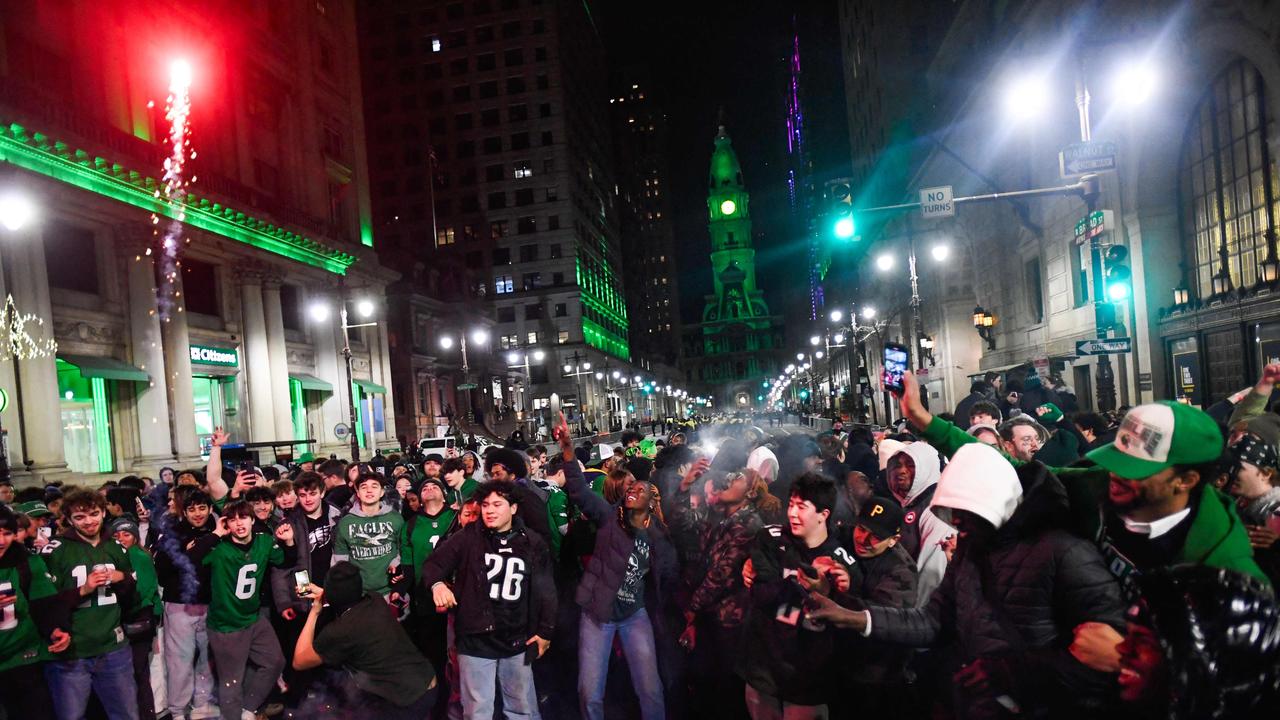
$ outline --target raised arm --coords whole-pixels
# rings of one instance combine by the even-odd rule
[[[1261,377],[1249,393],[1237,403],[1228,422],[1228,428],[1242,422],[1246,422],[1265,413],[1267,404],[1275,388],[1275,384],[1280,380],[1280,363],[1271,363],[1264,367]]]
[[[220,500],[227,496],[230,489],[222,477],[221,446],[229,440],[229,434],[220,427],[216,427],[212,435],[210,452],[206,472],[206,480],[211,498],[216,501]]]

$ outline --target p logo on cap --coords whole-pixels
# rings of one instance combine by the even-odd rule
[[[870,518],[880,514],[883,514],[885,508],[880,504],[875,504],[871,509],[869,513]]]

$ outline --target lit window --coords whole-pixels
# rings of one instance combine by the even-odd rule
[[[536,331],[527,333],[527,344],[532,345],[536,345],[538,341],[538,335]]]
[[[432,52],[440,52],[442,48],[441,39],[433,37],[431,41]]]
[[[447,228],[438,230],[437,237],[437,246],[452,245],[455,241],[455,231],[451,228]]]
[[[520,161],[515,163],[514,170],[514,177],[518,179],[532,177],[532,167],[528,161]]]
[[[569,335],[568,331],[560,330],[557,336],[557,344],[565,344],[569,342]]]
[[[495,293],[500,294],[504,294],[513,292],[513,279],[511,275],[495,276]]]

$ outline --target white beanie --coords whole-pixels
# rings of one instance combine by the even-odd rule
[[[906,446],[907,444],[890,438],[883,438],[878,445],[878,457],[879,469],[883,471],[887,466],[889,460]]]
[[[980,516],[999,529],[1012,517],[1022,498],[1022,486],[1014,468],[1007,459],[991,446],[984,443],[967,443],[957,451],[943,471],[930,506],[938,517],[947,522],[951,521],[951,510],[965,510]]]

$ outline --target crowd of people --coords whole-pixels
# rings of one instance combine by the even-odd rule
[[[1280,715],[1280,612],[1271,589],[1280,574],[1280,414],[1268,410],[1280,365],[1270,365],[1256,386],[1204,411],[1175,401],[1140,405],[1107,416],[1073,411],[1033,375],[1011,391],[993,377],[978,381],[953,413],[931,414],[907,373],[898,428],[835,425],[817,436],[768,433],[750,425],[683,426],[659,440],[628,430],[617,449],[576,446],[562,417],[549,444],[434,454],[377,455],[372,463],[303,459],[289,467],[222,462],[227,435],[216,431],[206,468],[127,477],[96,487],[0,487],[0,707],[7,718],[406,718],[667,718],[782,720],[870,717],[1274,718]]]

